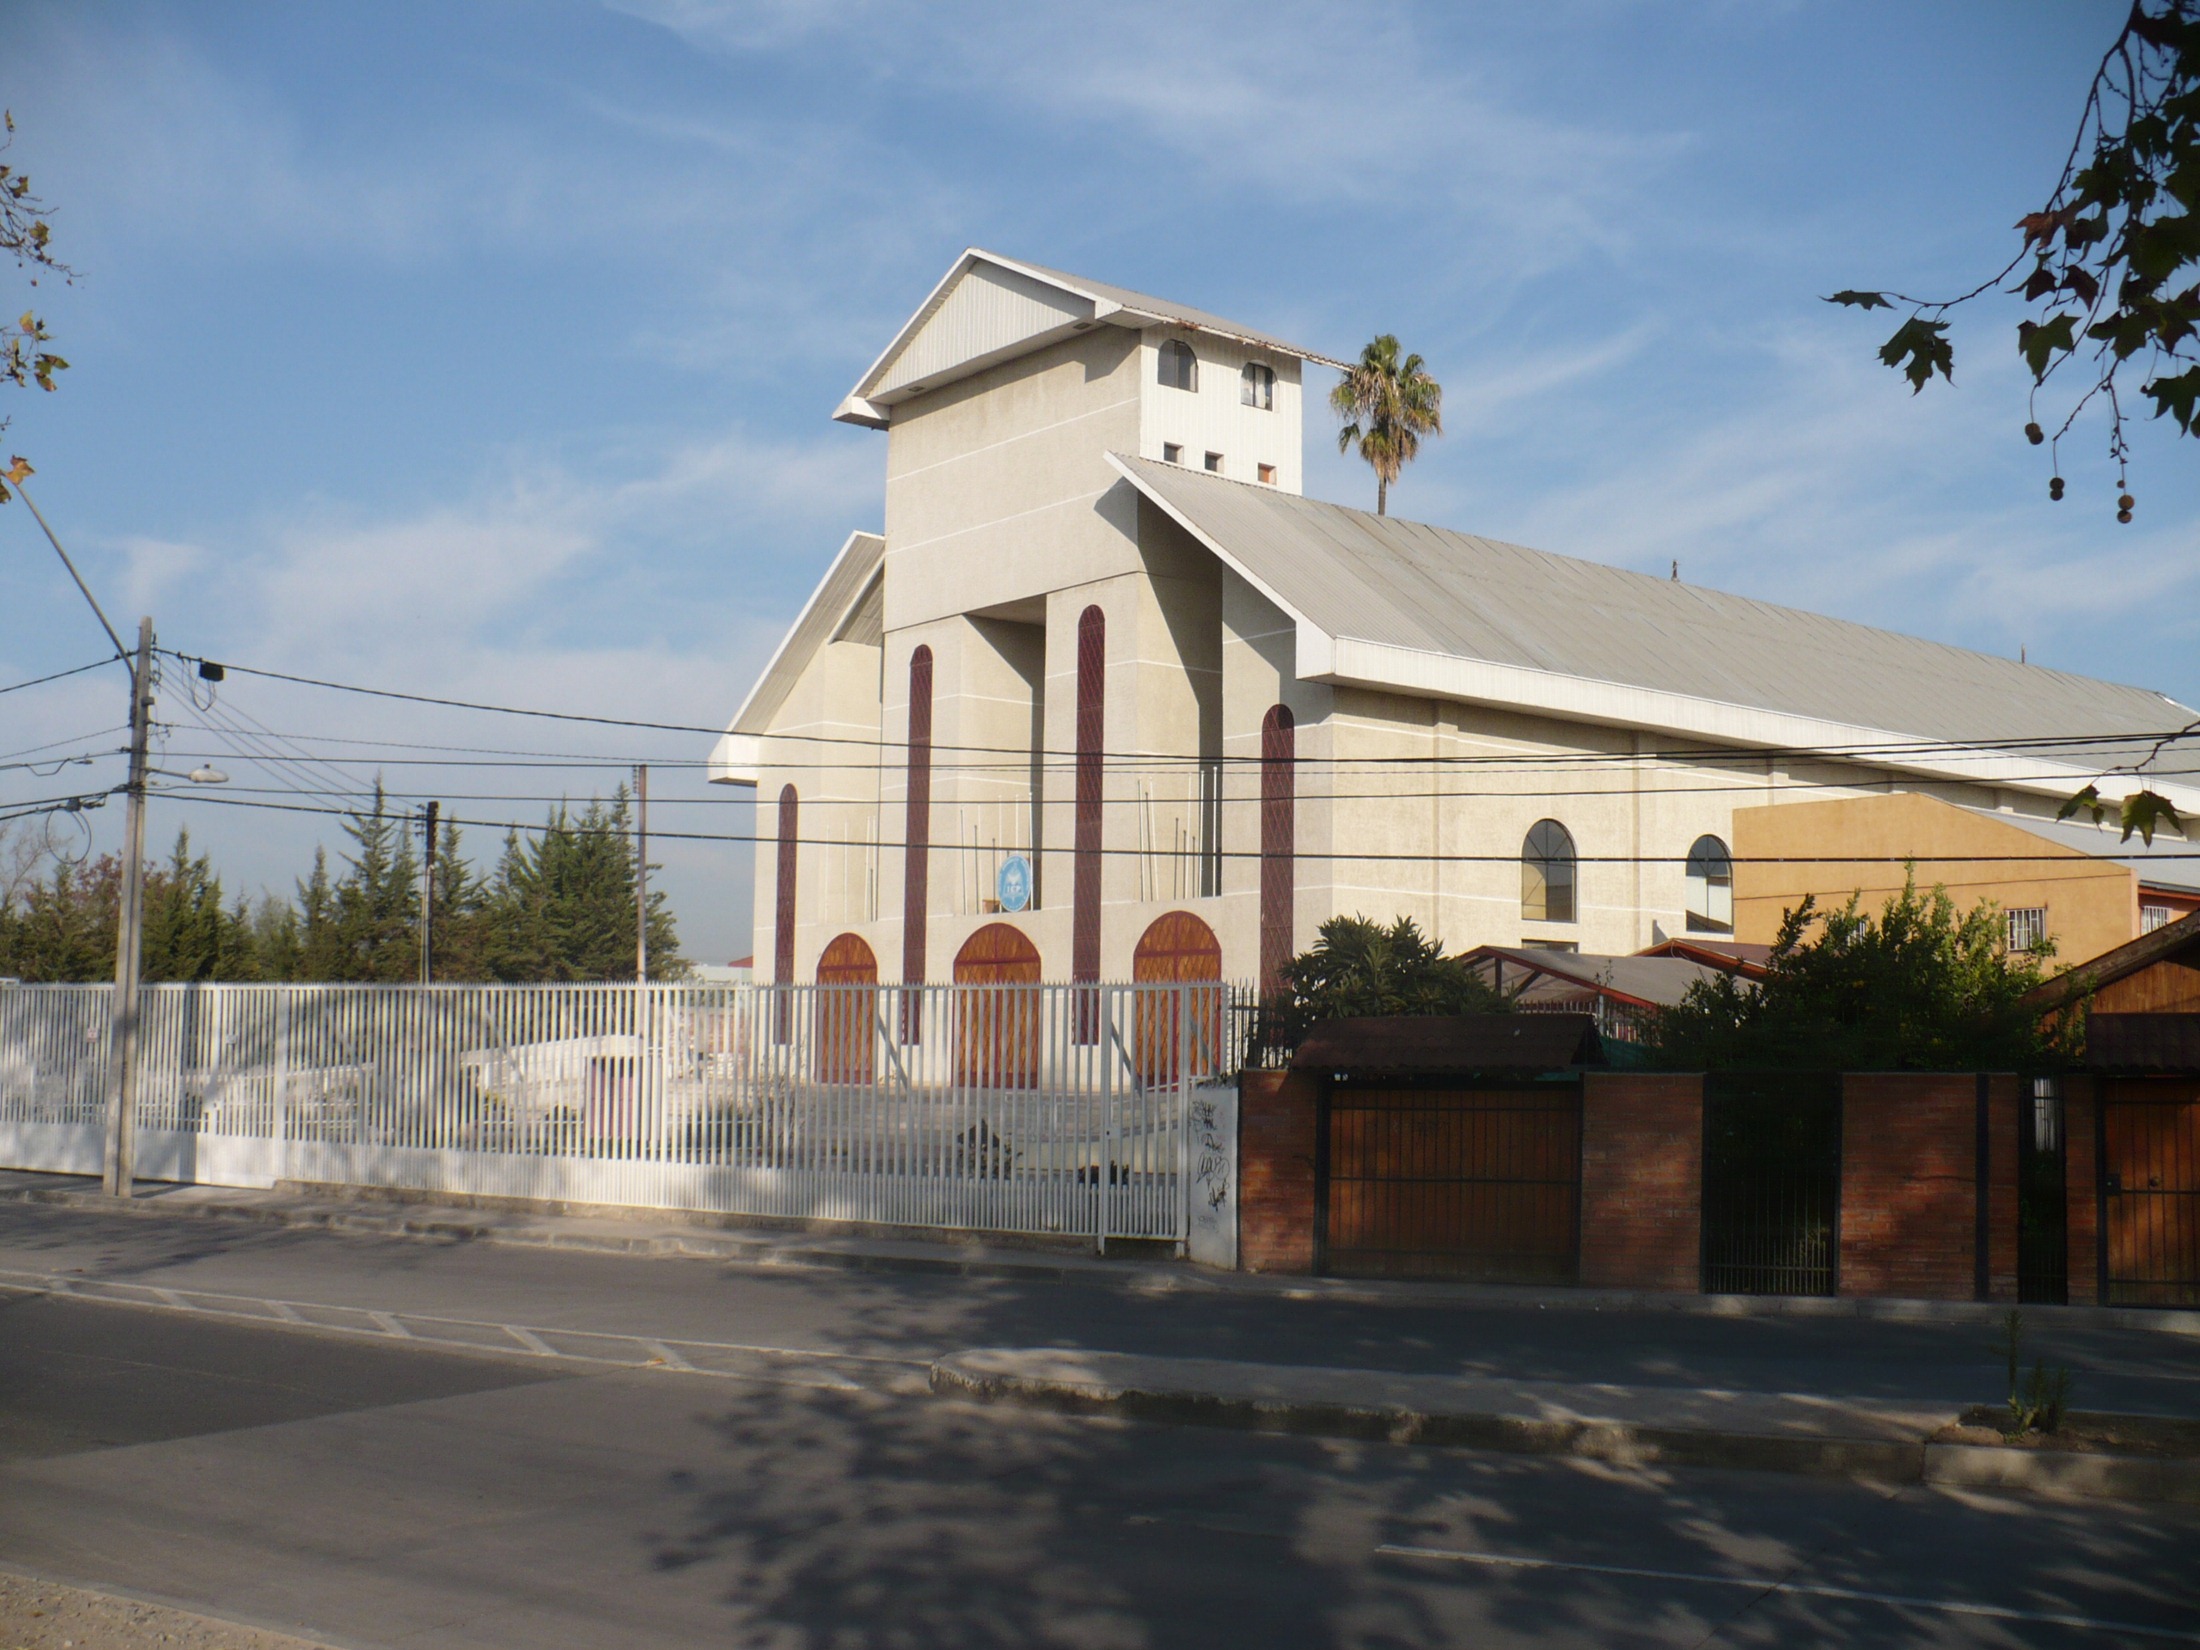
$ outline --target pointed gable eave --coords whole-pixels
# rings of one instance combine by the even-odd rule
[[[836,420],[877,428],[887,427],[894,403],[1102,324],[1137,330],[1163,325],[1206,333],[1244,345],[1343,370],[1348,364],[1212,315],[1148,295],[1016,260],[977,247],[964,250],[835,411]],[[1004,273],[1014,296],[1024,300],[1024,314],[989,333],[949,342],[947,352],[916,379],[896,379],[895,370],[928,327],[981,265]]]
[[[818,649],[841,634],[881,573],[886,543],[881,534],[859,531],[850,534],[716,745],[709,762],[708,777],[712,783],[755,784],[763,733]]]

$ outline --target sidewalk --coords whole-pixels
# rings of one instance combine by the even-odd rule
[[[931,1387],[942,1395],[1155,1421],[1588,1459],[1624,1467],[1677,1466],[1785,1472],[1910,1484],[2200,1505],[2200,1462],[1935,1441],[1964,1406],[1788,1394],[1402,1375],[1368,1371],[1041,1349],[979,1349],[943,1357],[932,1364]]]
[[[1502,1305],[1576,1311],[1649,1311],[1731,1318],[1853,1318],[1881,1322],[2001,1324],[2008,1307],[1993,1303],[1733,1296],[1222,1272],[1144,1253],[1101,1255],[1074,1252],[1062,1239],[1045,1248],[945,1234],[923,1237],[743,1224],[735,1217],[656,1210],[537,1204],[508,1199],[427,1198],[368,1189],[286,1183],[271,1190],[143,1184],[129,1203],[108,1199],[85,1177],[0,1170],[0,1199],[154,1218],[215,1218],[370,1235],[559,1249],[650,1258],[689,1258],[739,1266],[911,1272],[1079,1282],[1155,1294],[1196,1294],[1373,1305]],[[2027,1305],[2023,1310],[2035,1322],[2200,1337],[2200,1310]]]

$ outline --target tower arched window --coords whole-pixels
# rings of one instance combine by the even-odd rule
[[[1686,927],[1689,932],[1724,934],[1733,933],[1732,859],[1725,841],[1708,833],[1696,839],[1689,852],[1686,864]]]
[[[1197,357],[1189,345],[1181,340],[1172,339],[1164,343],[1159,350],[1158,381],[1164,387],[1196,392],[1198,371]]]
[[[1526,835],[1522,851],[1522,915],[1525,920],[1565,923],[1575,922],[1577,866],[1574,842],[1566,828],[1553,819],[1539,820]]]
[[[1241,377],[1241,400],[1244,405],[1262,410],[1273,410],[1275,375],[1272,368],[1258,362],[1248,362],[1243,369]]]

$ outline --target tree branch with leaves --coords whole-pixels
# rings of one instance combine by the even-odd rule
[[[11,256],[35,289],[42,274],[72,281],[75,273],[51,251],[50,211],[31,188],[30,178],[5,160],[0,159],[0,254]],[[53,377],[70,363],[44,346],[51,342],[51,333],[34,309],[27,309],[14,323],[0,323],[0,383],[52,392],[56,387]],[[4,112],[5,135],[0,137],[0,158],[12,149],[16,127],[11,112]],[[0,503],[12,497],[4,481],[0,481]],[[12,421],[0,416],[0,431]]]
[[[1865,310],[1909,306],[1910,312],[1878,354],[1920,392],[1936,373],[1952,383],[1954,359],[1948,315],[1992,290],[2018,295],[2036,311],[2017,325],[2016,346],[2033,379],[2024,434],[2031,443],[2051,445],[2050,499],[2064,497],[2058,444],[2090,405],[2104,404],[2109,422],[2108,454],[2117,471],[2117,520],[2130,523],[2136,502],[2129,488],[2125,395],[2131,362],[2146,374],[2138,389],[2188,437],[2200,432],[2200,168],[2200,0],[2136,0],[2094,76],[2065,165],[2044,206],[2019,218],[2020,247],[2005,267],[1967,292],[1945,299],[1922,299],[1890,291],[1843,289],[1826,301]],[[2066,407],[2051,436],[2039,411],[2042,393],[2074,376]]]

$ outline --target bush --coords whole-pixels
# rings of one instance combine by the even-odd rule
[[[1986,901],[1960,916],[1942,886],[1920,894],[1912,877],[1878,916],[1863,912],[1855,895],[1839,910],[1819,912],[1813,896],[1786,913],[1764,979],[1752,982],[1725,975],[1697,983],[1678,1004],[1659,1015],[1650,1032],[1653,1060],[1667,1069],[1956,1070],[2024,1070],[2056,1059],[2067,1033],[2049,1026],[2021,999],[2041,981],[2051,948],[2011,955],[2000,908]]]
[[[1338,1018],[1399,1015],[1432,1016],[1508,1011],[1511,1001],[1472,972],[1463,958],[1445,955],[1440,941],[1423,936],[1412,919],[1401,917],[1388,927],[1363,917],[1338,916],[1322,924],[1315,944],[1284,966],[1282,992],[1263,1006],[1263,1040],[1278,1046],[1295,1047],[1315,1024]]]

